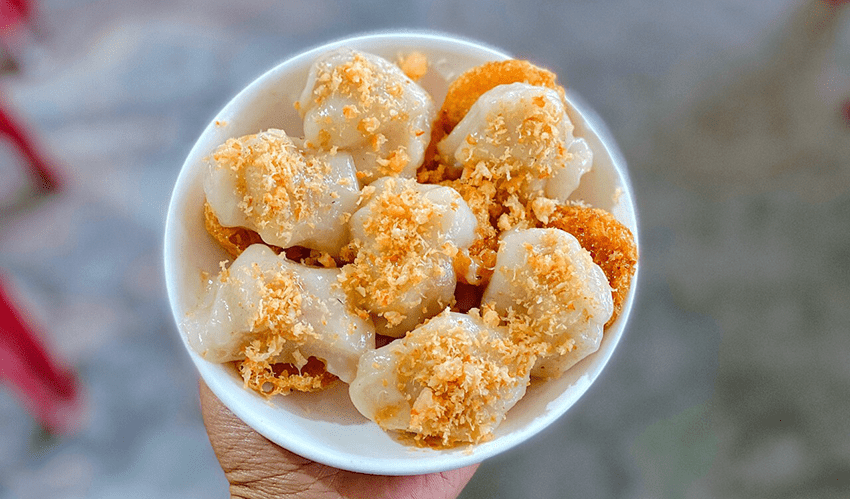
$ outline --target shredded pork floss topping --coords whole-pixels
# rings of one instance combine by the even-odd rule
[[[572,137],[573,126],[557,93],[553,90],[520,83],[497,86],[484,94],[447,138],[438,147],[442,160],[452,162],[463,169],[461,180],[474,186],[492,182],[508,196],[515,195],[523,202],[543,194],[544,183],[565,167],[572,156],[568,150]]]
[[[271,225],[277,226],[278,237],[285,238],[291,232],[295,222],[307,213],[306,199],[309,191],[319,192],[322,187],[320,183],[311,183],[301,186],[292,185],[295,178],[301,175],[307,167],[307,163],[292,141],[282,131],[272,130],[265,133],[234,139],[229,139],[214,152],[213,158],[220,168],[227,168],[238,173],[236,189],[240,199],[238,206],[247,218],[251,219],[258,228],[263,229]],[[329,165],[313,164],[313,168],[318,168],[321,175],[329,173]]]
[[[258,134],[229,139],[213,153],[211,169],[211,179],[205,187],[208,201],[222,225],[229,227],[241,226],[256,230],[266,243],[284,247],[300,244],[336,254],[344,243],[347,217],[354,208],[358,194],[358,188],[354,167],[349,156],[335,153],[305,153],[281,130],[271,129]]]
[[[464,279],[471,284],[486,283],[492,272],[499,234],[514,229],[526,229],[536,226],[535,206],[539,209],[545,203],[564,202],[578,185],[581,176],[591,168],[592,155],[584,140],[573,137],[573,127],[558,91],[523,83],[513,83],[495,87],[481,95],[458,125],[438,144],[439,160],[450,169],[458,170],[460,178],[441,182],[459,190],[479,220],[477,239],[470,250],[473,262],[478,268]]]
[[[348,383],[354,378],[359,357],[366,351],[374,349],[374,329],[371,324],[350,313],[347,297],[336,285],[340,270],[310,267],[289,261],[262,244],[256,244],[247,248],[228,268],[223,261],[220,274],[210,280],[199,307],[187,318],[185,325],[190,343],[199,354],[213,362],[240,361],[239,369],[247,386],[265,395],[285,392],[298,386],[325,386],[333,377],[329,373]],[[291,364],[301,378],[279,371],[279,364]],[[272,392],[263,385],[268,382],[274,385]],[[314,369],[309,368],[311,356],[315,358]]]
[[[593,154],[586,140],[574,136],[563,89],[555,84],[554,75],[520,60],[490,63],[466,73],[453,83],[434,131],[435,110],[429,94],[414,81],[427,74],[429,61],[417,51],[399,57],[397,66],[375,55],[344,48],[321,55],[311,68],[296,108],[303,118],[304,139],[292,139],[277,128],[228,140],[213,153],[205,183],[205,223],[208,231],[236,260],[209,281],[200,305],[185,321],[189,342],[197,352],[212,362],[234,362],[246,386],[264,396],[322,389],[338,379],[349,384],[349,395],[357,410],[385,430],[401,432],[423,447],[448,448],[490,440],[510,409],[523,397],[532,377],[553,379],[599,348],[605,323],[614,320],[611,286],[597,259],[624,297],[637,256],[625,252],[628,229],[619,229],[613,217],[565,204],[592,163]],[[397,339],[375,349],[375,332]],[[419,184],[413,177],[427,153],[428,159]],[[458,278],[471,286],[454,293]]]
[[[348,49],[342,49],[325,55],[313,65],[307,85],[297,105],[304,118],[305,139],[315,147],[326,149],[334,147],[351,152],[357,165],[358,176],[365,185],[382,176],[412,177],[423,160],[424,151],[430,137],[429,132],[435,113],[434,105],[428,93],[402,72],[399,67],[380,57]]]
[[[463,443],[475,443],[489,439],[507,412],[525,392],[528,381],[528,373],[534,358],[514,346],[503,327],[485,323],[478,317],[444,311],[399,340],[361,358],[360,369],[350,391],[352,399],[361,411],[385,429],[400,430],[413,434],[416,443],[430,447],[443,448]]]
[[[617,319],[627,297],[636,268],[638,257],[637,248],[632,232],[610,212],[577,203],[548,208],[542,214],[535,210],[535,214],[546,226],[561,229],[575,236],[582,246],[588,250],[594,261],[604,272],[612,289],[614,312],[604,327],[608,327]]]
[[[229,267],[222,261],[220,273],[208,281],[200,306],[189,317],[186,322],[190,342],[198,353],[215,363],[243,359],[245,347],[253,341],[264,337],[264,333],[277,326],[281,327],[282,341],[312,334],[312,327],[299,321],[303,313],[302,287],[299,279],[290,268],[281,264],[281,260],[267,247],[257,244],[248,248]],[[288,327],[298,322],[297,330]]]
[[[277,379],[273,366],[288,343],[303,344],[305,336],[318,337],[311,324],[303,322],[302,302],[305,298],[301,291],[302,286],[294,272],[281,271],[265,279],[259,293],[260,297],[253,317],[251,330],[260,332],[257,336],[246,344],[244,348],[245,359],[240,363],[239,369],[246,386],[264,395],[269,396],[279,393],[287,393],[291,387],[273,382]],[[263,280],[263,274],[258,265],[254,265],[257,280]],[[317,389],[322,386],[322,378],[316,378]],[[271,383],[272,389],[266,389],[266,383]],[[312,382],[308,388],[314,388]]]
[[[516,387],[524,375],[515,361],[516,352],[511,343],[499,338],[492,338],[483,332],[472,336],[458,320],[440,334],[411,338],[411,349],[401,356],[398,367],[399,384],[415,383],[423,388],[412,404],[409,430],[415,433],[419,440],[446,446],[459,441],[477,442],[490,436],[493,428],[501,421],[503,414],[491,414],[488,409],[505,390]],[[492,349],[495,359],[480,353]]]
[[[447,306],[452,297],[456,280],[451,260],[458,254],[458,243],[465,245],[471,240],[475,224],[474,219],[459,194],[444,187],[421,185],[412,180],[385,178],[364,189],[365,206],[356,212],[351,221],[354,238],[352,246],[357,255],[354,262],[343,267],[340,282],[362,314],[371,312],[386,323],[382,333],[399,336],[416,325],[423,316],[434,315]],[[439,203],[428,197],[430,193],[446,194],[436,189],[444,189],[449,193],[449,203]],[[396,330],[401,325],[406,326],[401,331]]]

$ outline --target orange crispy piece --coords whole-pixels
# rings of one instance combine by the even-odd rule
[[[226,252],[234,259],[252,244],[264,243],[259,234],[252,230],[241,227],[223,227],[207,202],[205,200],[204,209],[205,227],[207,231]],[[282,249],[275,246],[268,246],[273,250],[279,254]]]
[[[204,208],[205,229],[232,258],[238,257],[246,248],[255,243],[262,243],[262,240],[257,233],[248,229],[239,227],[226,227],[222,226],[208,203],[205,200]]]
[[[582,247],[589,251],[594,262],[601,267],[608,280],[612,290],[614,309],[611,319],[605,324],[606,328],[612,324],[621,312],[623,303],[628,293],[632,278],[635,272],[638,255],[634,237],[630,230],[606,210],[580,205],[562,205],[557,207],[544,226],[562,229],[576,237]]]
[[[438,118],[443,125],[443,129],[449,131],[460,122],[480,96],[498,85],[522,82],[538,86],[542,86],[556,90],[563,96],[565,91],[557,82],[556,74],[536,66],[528,61],[511,59],[511,60],[489,62],[466,71],[457,78],[450,86]]]
[[[265,244],[257,232],[243,227],[226,227],[222,226],[209,205],[205,201],[204,208],[205,227],[207,231],[226,252],[234,259],[240,255],[246,248],[253,244]],[[329,268],[335,268],[349,262],[341,258],[334,258],[327,253],[298,246],[286,248],[286,256],[291,260],[300,262],[306,265]],[[285,250],[276,246],[266,245],[278,254]]]
[[[538,67],[525,60],[510,59],[503,61],[492,61],[470,69],[460,75],[451,85],[432,129],[431,141],[425,155],[425,161],[419,175],[419,182],[438,182],[445,179],[444,172],[436,153],[436,146],[459,123],[482,94],[499,85],[521,82],[557,90],[565,102],[565,89],[557,83],[557,76],[548,70]]]
[[[292,391],[307,392],[318,392],[328,387],[338,379],[335,375],[328,373],[323,362],[315,357],[311,356],[300,370],[295,365],[278,363],[271,364],[264,360],[247,358],[239,363],[239,370],[247,387],[266,397],[270,397],[277,394],[287,394]]]

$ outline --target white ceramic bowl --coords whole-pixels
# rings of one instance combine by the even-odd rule
[[[439,108],[450,82],[462,71],[487,61],[507,59],[508,53],[471,41],[436,33],[403,31],[380,33],[339,40],[292,57],[258,78],[228,103],[202,133],[182,167],[170,202],[165,231],[165,267],[168,295],[182,341],[205,382],[221,401],[246,423],[272,441],[304,457],[342,469],[373,474],[406,475],[444,471],[476,463],[514,447],[545,428],[562,415],[585,393],[606,365],[622,335],[634,300],[636,277],[619,319],[606,331],[600,349],[558,379],[532,384],[524,398],[511,410],[491,441],[443,451],[417,448],[399,441],[359,414],[348,398],[347,385],[340,383],[323,393],[276,396],[270,402],[243,387],[242,380],[231,367],[207,362],[189,347],[181,323],[197,301],[202,288],[202,271],[214,273],[225,256],[205,231],[202,217],[204,158],[228,138],[253,133],[271,127],[282,128],[295,137],[301,134],[301,122],[292,105],[303,88],[310,65],[320,53],[344,45],[395,60],[398,54],[415,50],[425,54],[433,67],[420,82],[432,95]],[[624,159],[600,118],[568,89],[567,97],[579,114],[576,135],[586,137],[595,153],[593,170],[584,176],[574,197],[611,211],[637,235],[635,208]]]

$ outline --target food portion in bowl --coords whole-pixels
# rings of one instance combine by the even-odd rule
[[[376,55],[348,49],[339,49],[324,54],[312,65],[306,85],[296,106],[303,119],[305,139],[309,145],[324,150],[343,150],[353,155],[359,178],[365,186],[381,176],[413,177],[423,158],[428,142],[430,126],[434,118],[434,106],[430,95],[410,78],[396,65]]]
[[[304,138],[274,128],[227,140],[208,157],[204,213],[206,231],[234,261],[222,262],[219,274],[211,277],[197,307],[182,322],[191,346],[209,362],[232,362],[249,388],[266,397],[295,391],[317,392],[336,382],[349,383],[349,396],[359,412],[385,430],[411,436],[415,444],[444,448],[486,441],[525,393],[531,379],[554,379],[599,348],[606,327],[613,323],[622,308],[638,260],[633,234],[609,212],[570,198],[592,165],[594,152],[573,125],[575,115],[553,73],[521,60],[494,61],[471,69],[454,79],[438,112],[429,93],[414,80],[427,72],[427,62],[421,54],[409,54],[398,66],[378,56],[345,48],[324,53],[314,62],[296,106],[303,120]]]

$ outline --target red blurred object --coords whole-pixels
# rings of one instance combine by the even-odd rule
[[[34,141],[18,121],[11,116],[4,103],[0,99],[0,133],[8,138],[24,157],[37,184],[39,189],[48,192],[57,191],[60,185],[58,176],[34,145]],[[3,67],[14,71],[17,70],[17,64],[12,55],[14,51],[9,48],[20,41],[17,37],[21,29],[31,27],[34,20],[34,3],[28,0],[3,0],[0,4],[0,48],[2,52],[0,56],[5,56]]]
[[[79,426],[80,403],[78,390],[73,373],[52,358],[36,332],[13,302],[0,275],[0,381],[10,386],[30,413],[51,433],[70,433]],[[60,188],[58,175],[38,151],[33,139],[21,124],[7,110],[0,92],[0,136],[4,136],[22,155],[39,191],[52,193]],[[0,8],[0,68],[4,71],[18,71],[18,65],[14,58],[15,48],[20,48],[24,35],[32,27],[35,3],[29,0],[2,0]]]
[[[70,433],[79,426],[79,399],[77,386],[72,372],[62,366],[48,353],[39,337],[13,304],[0,278],[0,382],[9,383],[29,412],[45,427],[52,433]]]
[[[0,101],[0,134],[5,135],[19,151],[24,157],[30,169],[30,173],[34,176],[39,188],[47,192],[53,192],[58,190],[60,186],[59,177],[50,165],[43,158],[39,153],[34,145],[31,137],[26,133],[21,125],[13,120]]]
[[[28,21],[32,15],[32,4],[26,0],[4,0],[0,5],[0,30],[6,32],[15,27],[22,22]]]

